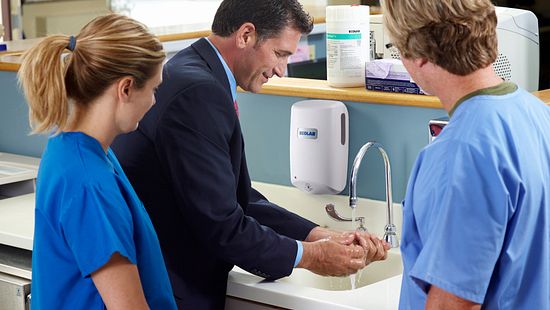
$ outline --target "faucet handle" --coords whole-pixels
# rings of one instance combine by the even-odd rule
[[[356,230],[364,232],[368,232],[368,230],[365,225],[364,223],[364,219],[366,218],[363,217],[357,217],[356,220],[359,221],[359,226]]]
[[[333,219],[337,221],[351,221],[351,219],[342,217],[339,215],[335,209],[335,208],[334,204],[330,203],[329,203],[325,205],[325,207],[326,213]]]
[[[396,234],[396,228],[394,224],[389,224],[385,226],[385,233],[383,239],[389,244],[391,248],[395,248],[399,247],[399,241]]]
[[[344,217],[338,214],[335,208],[334,204],[330,203],[325,205],[325,209],[327,213],[333,220],[337,221],[348,222],[352,222],[351,218]],[[356,229],[358,230],[367,232],[367,229],[364,224],[366,218],[362,217],[356,217],[356,221],[360,222],[359,223],[359,227]]]

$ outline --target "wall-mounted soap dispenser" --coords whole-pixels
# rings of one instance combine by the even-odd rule
[[[347,177],[347,170],[349,142],[349,121],[347,108],[342,102],[327,100],[306,100],[297,102],[291,107],[290,150],[290,168],[292,184],[303,191],[314,194],[335,194],[340,192],[345,188]]]

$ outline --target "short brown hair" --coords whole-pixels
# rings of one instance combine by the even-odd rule
[[[404,58],[424,58],[433,63],[454,74],[463,76],[490,65],[495,61],[498,53],[496,30],[497,20],[495,9],[490,0],[383,0],[382,2],[385,26],[395,46]]]
[[[228,37],[241,27],[244,23],[249,22],[254,24],[258,37],[258,42],[275,37],[280,34],[283,29],[288,26],[298,31],[303,34],[309,34],[313,28],[313,20],[297,0],[224,0],[221,3],[215,15],[212,25],[212,32],[216,35],[223,37]]]
[[[120,78],[127,76],[133,77],[137,89],[143,87],[146,81],[154,76],[158,67],[164,60],[166,55],[159,39],[148,31],[144,25],[126,16],[115,14],[110,14],[96,18],[83,27],[78,36],[55,35],[49,36],[24,53],[22,63],[18,73],[19,82],[25,94],[29,108],[29,116],[31,127],[35,133],[46,132],[54,129],[58,132],[63,130],[67,124],[70,113],[69,99],[76,104],[84,106],[103,94],[106,89]]]

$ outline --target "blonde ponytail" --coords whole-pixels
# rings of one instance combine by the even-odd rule
[[[152,77],[166,56],[161,43],[157,37],[149,32],[143,24],[123,15],[110,14],[96,18],[84,26],[76,38],[62,35],[49,36],[24,54],[18,77],[29,106],[29,120],[34,133],[41,133],[53,131],[59,132],[65,130],[68,125],[73,103],[79,107],[85,107],[105,92],[107,88],[121,78],[129,76],[133,78],[137,88],[143,87],[146,81]]]
[[[56,131],[63,129],[67,122],[69,115],[69,110],[67,94],[65,83],[66,64],[62,56],[69,43],[69,36],[56,35],[47,37],[35,46],[28,50],[24,53],[22,63],[18,73],[19,83],[23,90],[29,106],[29,120],[33,133],[39,133],[46,132],[56,129]]]

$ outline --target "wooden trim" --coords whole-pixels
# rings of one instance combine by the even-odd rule
[[[313,20],[314,24],[321,24],[326,23],[326,17],[324,16],[320,16],[316,17],[313,17]]]
[[[184,33],[172,34],[160,35],[158,36],[162,43],[163,42],[174,41],[190,39],[200,38],[209,36],[211,34],[211,30],[196,30],[198,31],[193,31]],[[321,17],[314,17],[314,23],[316,24],[320,24],[325,23],[325,19],[326,20],[324,16],[319,16]]]
[[[210,35],[211,34],[211,30],[203,30],[201,31],[197,31],[184,33],[174,34],[160,35],[158,36],[161,42],[174,41],[190,39],[206,37]]]
[[[532,93],[537,97],[542,101],[550,105],[550,89],[545,90],[539,91]]]
[[[385,104],[420,107],[427,108],[442,108],[440,102],[436,97],[423,95],[416,95],[371,91],[367,91],[364,87],[344,88],[337,88],[329,86],[328,81],[296,78],[278,78],[274,77],[262,87],[260,93],[264,94],[284,96],[292,96],[316,99],[323,99],[347,101]],[[244,92],[240,88],[239,91]]]
[[[1,4],[2,10],[1,9],[2,18],[2,24],[4,27],[4,32],[3,41],[8,41],[12,40],[12,34],[11,19],[10,8],[11,8],[10,4],[10,0],[1,0]]]
[[[0,71],[9,71],[16,72],[19,70],[20,64],[16,63],[12,63],[0,62]]]

